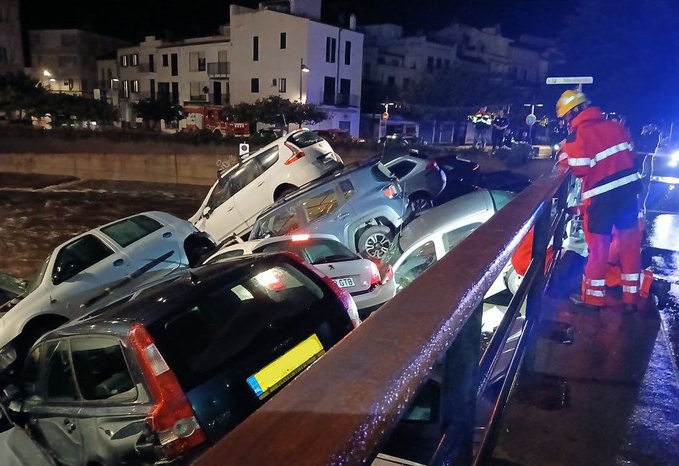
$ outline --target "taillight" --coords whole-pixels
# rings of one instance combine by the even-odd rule
[[[428,171],[434,170],[438,170],[439,167],[438,166],[437,162],[433,160],[429,160],[426,165],[425,169]]]
[[[167,364],[157,348],[152,338],[142,324],[135,323],[130,333],[130,345],[137,355],[155,405],[148,414],[147,421],[153,432],[157,435],[161,448],[166,459],[175,457],[201,444],[206,441],[206,437],[196,420],[195,415],[175,375]]]
[[[399,190],[396,186],[395,184],[391,184],[381,190],[383,193],[387,198],[392,199],[398,196],[399,194]]]
[[[380,284],[381,282],[381,278],[378,267],[377,266],[374,262],[370,261],[371,282],[371,286],[375,286]]]
[[[293,254],[285,253],[292,258],[322,279],[338,297],[342,303],[351,321],[354,328],[358,327],[360,325],[361,321],[358,314],[358,310],[352,296],[345,290],[340,287],[329,277],[312,265],[305,262],[300,257]]]
[[[293,153],[293,155],[288,158],[284,163],[285,165],[289,165],[302,158],[305,157],[306,154],[302,151],[293,145],[287,142],[284,142],[285,146],[289,148]]]
[[[393,269],[391,265],[387,265],[386,270],[385,270],[383,275],[384,275],[382,283],[385,284],[389,281],[393,279]]]
[[[294,242],[301,242],[309,240],[310,236],[309,234],[294,234],[291,236],[291,240]]]

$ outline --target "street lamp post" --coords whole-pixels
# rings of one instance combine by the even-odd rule
[[[300,75],[299,98],[300,102],[303,102],[302,98],[303,96],[302,90],[303,84],[303,77],[304,73],[309,73],[310,69],[304,63],[302,58],[300,62]]]
[[[397,105],[393,102],[387,102],[389,101],[380,103],[384,108],[384,112],[382,116],[379,121],[378,132],[378,142],[382,135],[382,123],[384,120],[385,132],[385,137],[386,135],[387,126],[387,122],[389,111],[389,106],[393,106]],[[383,116],[386,115],[386,118]]]
[[[526,107],[531,107],[531,111],[530,115],[536,116],[535,115],[535,107],[541,107],[544,105],[541,103],[527,103],[523,105]],[[532,130],[534,123],[533,124],[529,124],[529,143],[531,144],[533,143],[532,136]]]

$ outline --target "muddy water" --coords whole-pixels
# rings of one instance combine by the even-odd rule
[[[203,186],[184,186],[131,182],[87,182],[61,177],[7,174],[0,174],[0,269],[23,278],[30,278],[54,247],[76,235],[100,225],[123,217],[144,211],[157,210],[168,212],[181,218],[188,218],[197,210],[208,189]]]

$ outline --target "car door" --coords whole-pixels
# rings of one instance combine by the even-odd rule
[[[202,214],[195,224],[197,228],[210,234],[218,243],[234,232],[239,233],[243,228],[243,218],[240,212],[236,207],[235,200],[233,195],[236,191],[233,188],[232,181],[233,177],[238,171],[240,167],[236,167],[219,179],[210,194],[207,202]]]
[[[104,241],[94,234],[88,233],[64,245],[55,252],[55,259],[50,272],[49,282],[50,286],[48,310],[73,319],[81,314],[80,305],[103,292],[107,288],[125,278],[133,269],[131,261],[124,251]]]
[[[84,443],[79,421],[77,416],[81,404],[75,382],[69,348],[69,342],[66,338],[44,342],[33,350],[27,359],[22,379],[24,399],[22,411],[26,416],[30,428],[38,431],[46,446],[54,455],[59,463],[66,466],[78,466],[83,463]]]
[[[266,167],[270,168],[273,163],[277,160],[279,151],[278,146],[274,146],[261,154],[250,159],[243,163],[237,174],[234,175],[234,197],[237,201],[238,208],[243,218],[242,230],[239,235],[251,229],[257,217],[261,210],[273,203],[273,190],[270,186],[267,173],[260,161],[261,160],[267,163]]]
[[[330,183],[324,186],[324,189],[318,189],[313,194],[309,195],[302,201],[301,206],[308,231],[334,235],[344,244],[351,249],[355,248],[348,235],[349,226],[355,218],[355,212],[348,200],[355,194],[355,189],[350,179],[346,178],[338,183]]]
[[[189,266],[185,260],[182,264],[183,238],[178,238],[174,228],[146,215],[137,215],[101,228],[100,231],[108,241],[112,241],[125,252],[129,259],[132,272],[148,269],[143,273],[147,276],[154,272],[162,272],[167,273],[182,266]]]

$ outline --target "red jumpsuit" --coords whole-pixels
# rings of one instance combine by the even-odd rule
[[[636,170],[635,158],[630,136],[626,129],[617,122],[606,120],[600,109],[596,107],[588,107],[577,115],[571,122],[571,133],[562,150],[562,155],[575,176],[583,178],[582,199],[586,209],[584,231],[589,253],[582,284],[582,301],[597,306],[604,306],[609,251],[614,228],[618,245],[624,303],[636,304],[639,290],[640,278],[640,261],[641,235],[638,226],[638,211],[637,196],[641,189],[640,176]]]

